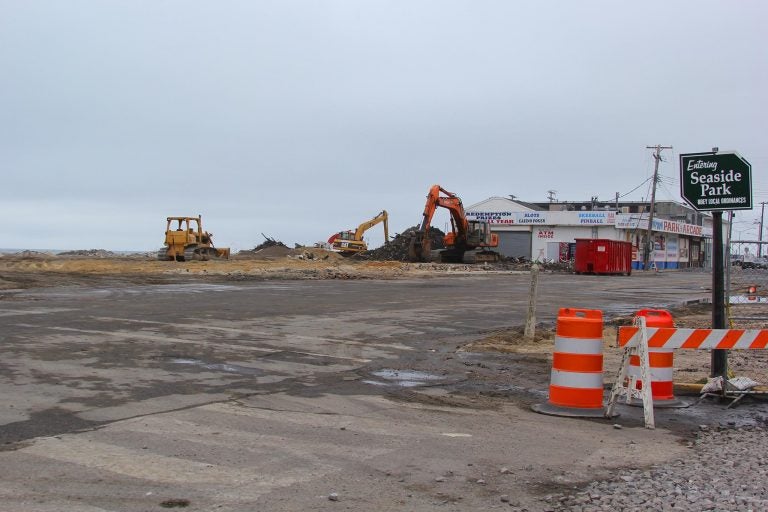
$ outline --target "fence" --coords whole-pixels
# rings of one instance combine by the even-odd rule
[[[733,327],[753,328],[763,326],[768,318],[768,242],[744,240],[732,240],[728,252],[730,256],[725,262],[726,266],[725,277],[726,303],[728,307],[728,317]]]

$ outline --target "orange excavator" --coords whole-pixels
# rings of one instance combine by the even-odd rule
[[[409,245],[409,260],[414,262],[423,261],[432,261],[431,241],[429,235],[430,227],[433,216],[438,207],[446,208],[450,211],[451,225],[451,231],[444,236],[445,249],[439,252],[440,261],[458,263],[493,262],[501,260],[501,255],[491,249],[499,246],[498,234],[491,233],[489,223],[482,221],[468,220],[461,200],[456,194],[449,192],[438,185],[433,185],[430,189],[424,210],[423,219]]]

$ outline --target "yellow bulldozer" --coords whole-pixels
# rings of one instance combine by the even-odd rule
[[[167,217],[164,246],[158,252],[158,259],[164,261],[207,261],[211,259],[229,259],[230,253],[230,248],[216,248],[213,243],[211,233],[204,231],[202,227],[201,216],[196,217]]]

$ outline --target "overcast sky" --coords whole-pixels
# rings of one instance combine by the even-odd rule
[[[514,195],[525,201],[544,201],[552,189],[559,200],[609,200],[632,191],[651,176],[654,162],[648,145],[671,145],[660,168],[663,178],[656,198],[680,201],[678,153],[706,151],[713,147],[737,151],[752,163],[754,210],[737,213],[738,229],[756,236],[761,201],[768,201],[768,91],[768,5],[765,1],[519,2],[508,0],[337,1],[247,0],[50,1],[0,0],[0,215],[0,248],[151,250],[161,247],[166,215],[201,215],[216,244],[245,250],[263,242],[261,233],[288,243],[312,244],[388,210],[392,234],[419,222],[428,188],[436,183],[458,194],[467,206],[492,196]],[[650,195],[647,183],[624,198],[638,201]],[[383,237],[378,226],[366,236],[375,246]]]

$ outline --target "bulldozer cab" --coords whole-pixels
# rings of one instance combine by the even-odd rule
[[[167,217],[166,237],[165,241],[167,245],[182,245],[197,243],[201,227],[199,218],[187,217]]]

